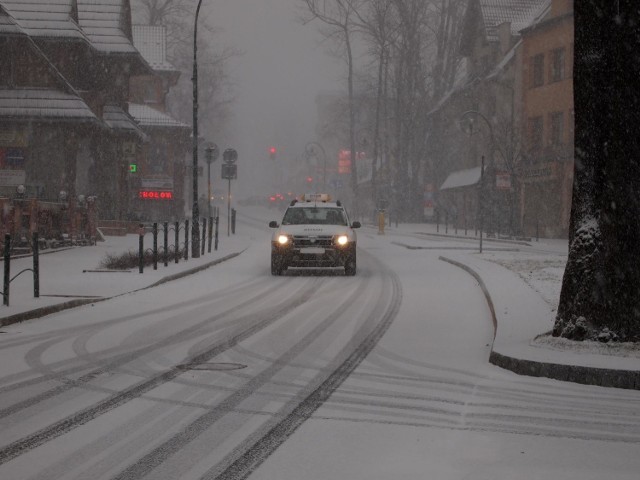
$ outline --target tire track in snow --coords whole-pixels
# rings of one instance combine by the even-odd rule
[[[136,385],[114,394],[109,398],[50,425],[5,446],[0,449],[0,465],[64,434],[134,399],[163,384],[171,381],[184,372],[184,366],[180,365],[152,377]],[[309,300],[315,291],[315,281],[304,284],[297,297],[281,305],[264,315],[259,321],[255,322],[255,315],[248,315],[245,319],[243,329],[229,338],[222,340],[207,350],[187,360],[186,365],[204,363],[253,335]],[[4,417],[56,395],[95,378],[97,371],[108,371],[158,347],[158,343],[129,354],[125,354],[106,366],[82,377],[77,384],[64,385],[27,400],[22,404],[17,404],[0,411]],[[235,307],[212,318],[222,318],[237,307]],[[159,342],[163,344],[171,343],[175,336]],[[263,292],[255,302],[267,295]]]

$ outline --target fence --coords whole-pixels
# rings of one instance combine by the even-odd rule
[[[158,245],[159,229],[159,223],[155,222],[149,225],[139,224],[138,265],[139,273],[144,273],[144,266],[150,263],[155,271],[157,269],[160,258],[166,268],[172,259],[177,265],[182,257],[186,262],[189,258],[190,220],[185,220],[183,225],[176,221],[171,225],[167,222],[162,223],[162,246]],[[198,226],[198,230],[201,234],[200,243],[200,254],[211,253],[213,244],[214,250],[218,250],[219,230],[219,216],[202,219]],[[152,248],[145,248],[144,239],[147,233],[151,233],[152,239]],[[173,231],[174,244],[169,244],[170,231]],[[185,241],[180,242],[181,233]]]
[[[143,273],[147,258],[151,258],[152,269],[157,270],[160,259],[166,268],[172,259],[177,265],[181,258],[188,261],[189,255],[190,221],[186,219],[183,224],[179,222],[162,222],[162,246],[159,246],[158,238],[160,233],[158,221],[149,225],[139,224],[138,267],[139,273]],[[21,248],[16,249],[12,242],[12,235],[8,233],[4,235],[4,243],[0,245],[4,266],[3,287],[1,293],[3,300],[3,305],[9,306],[11,282],[25,272],[32,272],[34,281],[33,287],[35,299],[39,297],[39,263],[40,247],[42,243],[38,233],[34,231],[28,249],[32,254],[33,260],[33,267],[24,269],[11,277],[11,259],[22,252]],[[219,216],[202,219],[201,228],[202,235],[201,242],[201,255],[212,252],[212,247],[218,251],[219,229]],[[152,233],[152,248],[145,249],[144,238],[147,233]],[[168,243],[171,231],[173,235],[173,244]],[[234,211],[233,233],[235,234],[235,209]],[[181,233],[185,241],[180,242]],[[79,242],[72,245],[79,245]]]

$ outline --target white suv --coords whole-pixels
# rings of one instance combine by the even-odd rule
[[[327,194],[306,194],[299,200],[293,200],[284,215],[281,224],[271,220],[269,226],[276,229],[271,240],[271,275],[280,275],[289,267],[301,267],[322,268],[343,267],[345,275],[352,276],[356,274],[356,249],[357,237],[354,229],[361,227],[360,222],[350,223],[347,213],[340,201],[332,202]]]

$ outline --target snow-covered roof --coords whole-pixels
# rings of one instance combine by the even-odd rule
[[[138,53],[129,37],[125,32],[126,24],[125,15],[128,4],[128,0],[77,0],[79,24],[97,50],[103,53]]]
[[[99,120],[81,98],[75,95],[51,89],[31,89],[0,89],[0,117],[4,120],[13,118],[26,119],[33,119],[80,120]]]
[[[0,3],[27,34],[33,37],[64,38],[89,41],[74,18],[75,14],[75,0],[0,0]]]
[[[481,180],[481,167],[474,167],[474,168],[456,171],[450,174],[440,187],[440,191],[444,190],[475,185]]]
[[[139,127],[134,118],[117,105],[105,105],[103,109],[103,121],[113,130],[121,132],[130,133],[139,137],[144,140],[146,140],[146,135]]]
[[[129,114],[137,121],[140,126],[147,127],[175,127],[192,129],[191,126],[181,122],[166,114],[146,105],[137,104],[133,103],[129,103]]]
[[[167,61],[166,54],[166,27],[153,25],[133,25],[132,29],[133,43],[136,48],[151,67],[157,71],[176,71],[176,68]]]
[[[26,32],[20,27],[9,13],[5,10],[0,3],[0,34],[7,35],[26,35]]]
[[[517,35],[519,31],[528,26],[550,6],[552,0],[480,0],[480,7],[486,30],[487,38],[493,40],[497,40],[497,27],[501,24],[507,22],[511,23],[511,31],[513,35]]]

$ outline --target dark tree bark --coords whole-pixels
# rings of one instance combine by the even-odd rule
[[[576,157],[569,244],[569,255],[553,334],[578,340],[587,339],[640,341],[640,135],[640,92],[636,86],[640,73],[640,6],[636,0],[581,0],[574,3],[575,34],[574,83]]]

